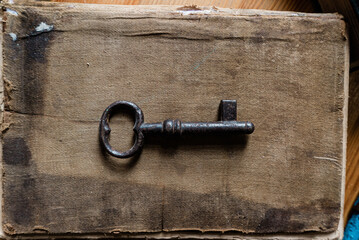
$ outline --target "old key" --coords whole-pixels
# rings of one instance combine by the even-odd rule
[[[150,134],[164,134],[168,136],[173,135],[177,136],[195,134],[245,134],[251,134],[254,130],[254,124],[247,121],[237,121],[237,104],[236,100],[221,100],[220,105],[220,121],[214,122],[182,122],[179,120],[168,120],[158,123],[144,123],[144,118],[142,110],[134,103],[126,101],[118,101],[113,103],[106,108],[101,118],[99,131],[100,133],[100,141],[108,153],[113,156],[120,158],[126,158],[131,157],[140,152],[144,144],[144,136]],[[116,111],[123,109],[127,109],[135,114],[135,121],[133,129],[135,136],[135,141],[133,146],[127,151],[121,152],[113,149],[109,142],[109,139],[111,130],[109,124],[109,120],[112,114]]]

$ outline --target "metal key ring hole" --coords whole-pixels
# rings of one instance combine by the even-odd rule
[[[125,101],[117,101],[108,106],[104,112],[101,118],[100,123],[100,141],[101,143],[109,154],[115,157],[122,158],[126,158],[131,157],[141,150],[143,146],[144,142],[144,138],[143,134],[140,130],[140,126],[141,126],[144,120],[143,114],[141,109],[135,104],[131,102]],[[129,150],[125,151],[118,151],[113,148],[109,142],[110,138],[111,129],[109,125],[110,118],[117,112],[122,112],[127,111],[134,115],[135,122],[133,128],[135,140],[133,146]]]

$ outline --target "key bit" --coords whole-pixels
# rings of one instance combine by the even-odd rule
[[[161,135],[161,134],[169,136],[194,135],[219,134],[223,135],[244,134],[251,134],[254,130],[254,124],[248,121],[237,121],[237,104],[236,100],[221,100],[219,113],[220,117],[220,121],[212,122],[182,122],[176,118],[176,120],[168,119],[162,122],[156,123],[144,123],[144,118],[142,110],[134,103],[126,101],[117,101],[108,106],[101,117],[99,130],[100,134],[100,141],[108,153],[114,157],[123,158],[131,157],[140,152],[144,144],[144,139],[145,135]],[[135,115],[135,123],[133,129],[135,136],[135,141],[133,146],[128,151],[122,152],[113,149],[109,142],[109,138],[111,130],[109,124],[109,120],[113,113],[125,108],[131,110]]]

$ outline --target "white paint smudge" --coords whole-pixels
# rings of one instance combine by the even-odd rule
[[[16,41],[17,39],[17,35],[14,33],[9,33],[9,34],[13,41]]]
[[[317,159],[329,161],[333,163],[333,164],[339,168],[341,168],[341,166],[338,159],[328,157],[314,156],[312,157],[315,159]]]
[[[288,15],[291,16],[295,16],[293,17],[300,16],[304,16],[307,14],[303,13],[292,13]]]
[[[52,30],[53,29],[53,25],[49,25],[43,22],[42,22],[34,29],[38,32],[48,32]]]
[[[180,13],[185,16],[187,15],[200,14],[210,14],[216,12],[217,12],[217,10],[213,8],[206,10],[180,10],[176,12]]]
[[[9,5],[10,4],[14,4],[14,1],[12,0],[8,0]]]
[[[338,159],[333,158],[325,157],[314,156],[314,158],[318,159],[327,160],[335,162],[338,162]]]
[[[18,16],[18,13],[16,11],[9,8],[7,8],[6,11],[8,13],[11,15]]]

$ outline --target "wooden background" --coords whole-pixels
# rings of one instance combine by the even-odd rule
[[[186,5],[213,6],[227,8],[261,9],[270,10],[308,12],[338,12],[344,16],[348,25],[351,47],[350,83],[349,117],[348,130],[347,162],[346,171],[346,191],[344,208],[344,218],[346,223],[352,206],[359,193],[359,171],[357,171],[359,164],[359,110],[357,107],[359,103],[359,38],[359,25],[358,20],[350,4],[349,0],[263,0],[226,0],[224,1],[214,0],[140,0],[54,0],[52,1],[65,2],[94,3],[109,4],[136,5]]]

